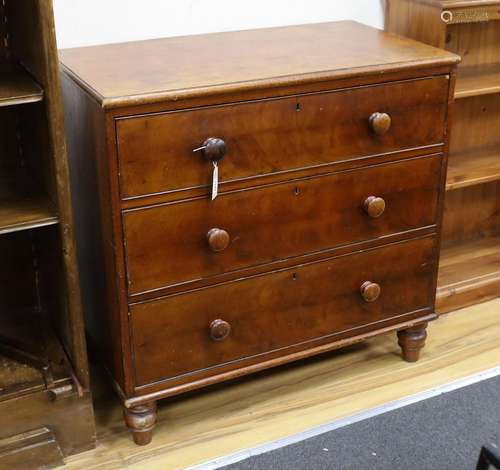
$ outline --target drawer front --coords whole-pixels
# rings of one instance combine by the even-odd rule
[[[435,224],[442,161],[440,156],[413,159],[356,170],[310,178],[253,189],[225,193],[212,202],[204,198],[127,211],[123,215],[129,292],[134,294],[194,280],[205,279],[231,271],[332,248],[338,245],[371,239]],[[385,211],[377,217],[376,209],[381,210],[382,199],[385,203]],[[367,200],[373,202],[367,206]]]
[[[315,166],[360,157],[435,144],[443,143],[449,81],[445,76],[432,78],[276,99],[210,107],[138,117],[117,119],[117,132],[122,196],[125,198],[189,188],[210,187],[213,167],[203,151],[192,153],[209,137],[224,139],[227,152],[220,164],[220,178],[223,190],[224,182]],[[391,119],[391,126],[384,118],[369,120],[373,113],[387,113]]]
[[[131,306],[131,325],[133,352],[137,385],[144,385],[152,382],[222,365],[240,359],[260,355],[305,342],[352,330],[353,336],[358,328],[421,309],[433,307],[433,282],[437,266],[436,257],[436,242],[434,238],[424,238],[288,269]],[[376,285],[380,286],[379,296],[375,301]],[[362,285],[364,294],[371,302],[366,301],[361,292]]]

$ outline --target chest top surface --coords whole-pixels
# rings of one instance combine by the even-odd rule
[[[336,22],[170,38],[61,50],[61,59],[66,71],[107,108],[154,102],[270,86],[282,86],[317,80],[325,80],[399,71],[428,66],[449,65],[458,62],[459,56],[351,21]]]

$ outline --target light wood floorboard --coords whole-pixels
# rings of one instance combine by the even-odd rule
[[[467,377],[500,365],[500,298],[492,301],[449,314],[430,324],[427,345],[419,362],[412,364],[402,362],[394,333],[349,348],[220,386],[173,400],[160,402],[159,409],[160,420],[151,445],[144,447],[136,447],[124,427],[118,402],[107,391],[95,391],[99,443],[96,449],[68,459],[66,469],[113,469],[170,470],[183,468],[295,434],[317,426]]]

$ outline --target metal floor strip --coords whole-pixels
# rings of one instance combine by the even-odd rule
[[[345,417],[330,423],[325,424],[281,439],[236,452],[210,461],[186,468],[186,470],[215,470],[228,465],[233,464],[251,457],[275,450],[325,433],[387,412],[456,390],[500,375],[500,366],[452,382],[426,391],[390,402],[386,404]]]

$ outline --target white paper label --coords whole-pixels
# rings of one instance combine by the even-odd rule
[[[218,194],[218,166],[217,162],[213,162],[214,169],[213,172],[212,194],[212,201],[215,200]]]

